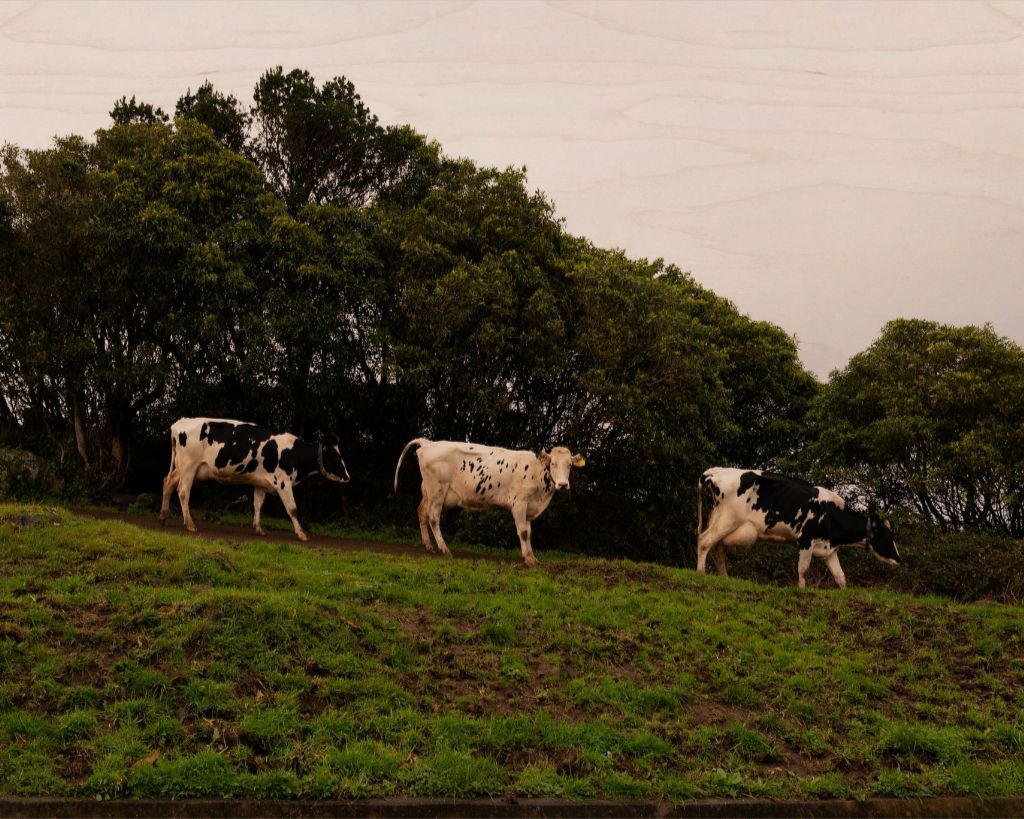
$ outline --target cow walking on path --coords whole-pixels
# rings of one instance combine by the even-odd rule
[[[520,451],[469,443],[438,441],[418,438],[409,442],[402,451],[396,468],[394,486],[397,492],[399,470],[407,451],[416,446],[422,481],[422,499],[417,510],[422,541],[427,551],[435,551],[430,539],[431,530],[441,553],[451,555],[439,528],[442,509],[457,507],[476,510],[498,508],[511,511],[517,528],[524,562],[528,567],[536,564],[531,541],[531,524],[548,506],[556,490],[568,489],[571,466],[582,467],[585,462],[582,456],[573,454],[566,447],[554,447],[548,452]]]
[[[814,486],[802,480],[755,470],[715,467],[704,472],[698,484],[698,522],[697,571],[704,574],[707,557],[711,554],[721,575],[726,575],[725,552],[727,548],[752,546],[759,541],[794,543],[799,547],[798,570],[798,586],[805,587],[805,574],[814,556],[824,560],[837,584],[843,589],[847,584],[838,556],[839,547],[846,545],[865,546],[879,560],[894,565],[901,563],[891,527],[874,512],[866,516],[846,509],[844,499],[826,488]],[[712,500],[707,529],[703,529],[703,499],[706,495]]]
[[[298,521],[293,488],[308,477],[318,474],[330,480],[346,484],[350,479],[338,446],[304,441],[289,433],[272,433],[253,424],[235,420],[204,418],[181,418],[170,427],[172,453],[170,470],[164,481],[160,521],[166,522],[172,493],[177,489],[186,530],[195,532],[196,528],[189,510],[189,499],[193,482],[206,480],[254,486],[254,510],[253,527],[259,535],[265,534],[260,524],[260,513],[267,491],[275,492],[281,500],[300,541],[308,540]]]

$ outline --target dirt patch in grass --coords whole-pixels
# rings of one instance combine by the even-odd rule
[[[748,709],[739,708],[725,703],[704,700],[700,700],[682,705],[683,713],[692,724],[705,726],[709,725],[720,726],[735,723],[745,724],[753,720],[756,715]]]

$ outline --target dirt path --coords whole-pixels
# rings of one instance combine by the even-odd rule
[[[180,517],[168,519],[166,526],[162,526],[156,514],[142,514],[123,511],[110,511],[86,509],[70,509],[74,514],[100,520],[114,520],[143,528],[181,536],[224,540],[235,543],[262,540],[308,546],[312,549],[347,552],[368,551],[378,553],[411,557],[439,558],[429,553],[420,545],[343,538],[324,535],[308,531],[309,541],[302,545],[292,532],[268,530],[265,536],[256,535],[251,527],[203,521],[197,521],[198,533],[187,533]],[[456,549],[452,551],[455,559],[483,559],[515,563],[517,556],[510,553],[508,557]]]

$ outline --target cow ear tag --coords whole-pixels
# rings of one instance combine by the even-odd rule
[[[585,466],[586,462],[585,458],[581,455],[576,455],[574,459],[574,465],[577,467],[581,467]]]

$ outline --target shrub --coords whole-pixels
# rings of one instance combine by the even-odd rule
[[[960,601],[987,599],[1013,603],[1024,602],[1024,544],[1009,537],[985,532],[945,533],[921,523],[907,521],[896,527],[896,543],[903,561],[900,566],[893,567],[882,563],[857,547],[842,548],[840,554],[849,585],[859,587],[882,587],[904,592],[947,596]],[[793,545],[761,543],[753,547],[728,552],[727,560],[730,574],[747,579],[784,586],[796,584],[797,547]],[[822,561],[814,560],[807,576],[808,585],[834,588],[834,582]]]

